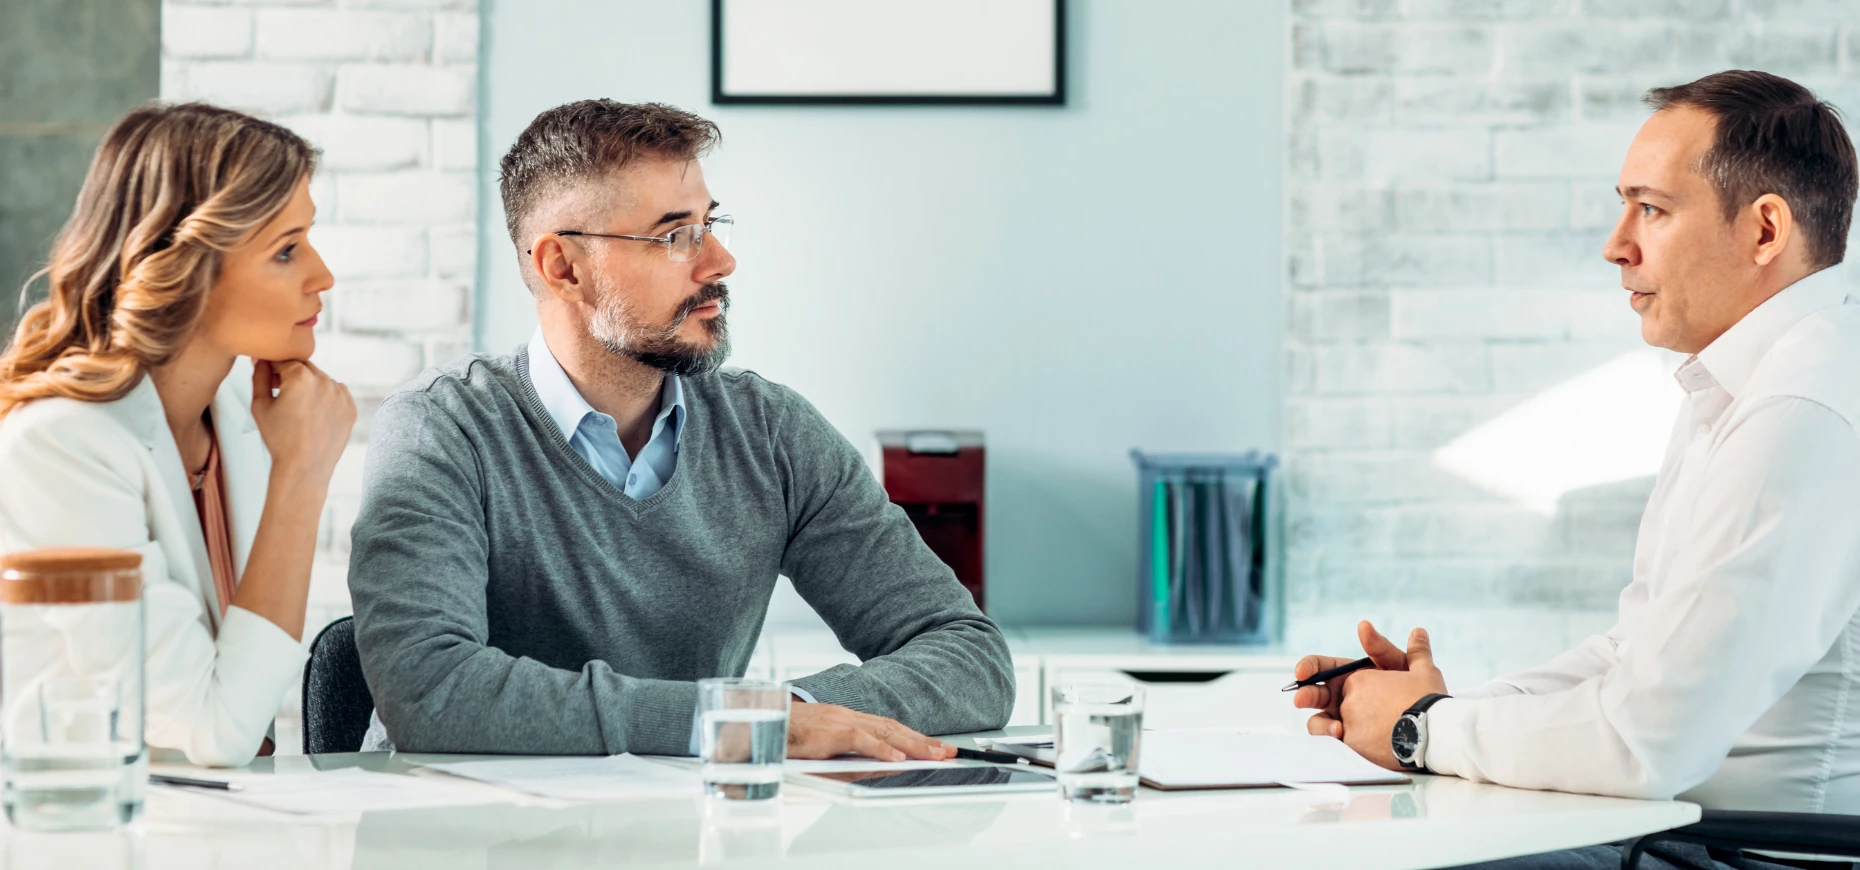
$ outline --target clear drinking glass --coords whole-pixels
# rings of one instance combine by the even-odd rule
[[[1129,683],[1057,685],[1051,692],[1056,725],[1055,732],[1056,769],[1062,794],[1067,800],[1101,803],[1124,803],[1134,799],[1138,785],[1144,689]]]
[[[142,810],[147,778],[147,760],[143,742],[143,680],[144,622],[139,553],[115,550],[63,549],[30,551],[0,557],[0,775],[4,780],[4,809],[13,826],[27,830],[110,829],[132,821]]]
[[[761,800],[779,796],[791,698],[787,687],[771,681],[733,678],[699,680],[699,759],[706,792],[712,796],[740,800]]]

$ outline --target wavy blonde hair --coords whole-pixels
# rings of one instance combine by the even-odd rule
[[[0,355],[0,419],[23,403],[53,395],[98,402],[119,399],[135,388],[149,368],[168,362],[182,349],[200,321],[225,255],[281,211],[315,167],[316,152],[305,140],[283,127],[235,111],[200,103],[169,105],[154,103],[132,111],[108,131],[91,164],[69,220],[56,238],[46,267],[27,282],[48,277],[49,297],[24,312],[10,345]]]

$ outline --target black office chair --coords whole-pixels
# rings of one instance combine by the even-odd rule
[[[1627,841],[1622,854],[1622,870],[1636,870],[1641,855],[1649,845],[1661,841],[1685,842],[1727,850],[1749,850],[1860,858],[1860,815],[1704,810],[1699,823]]]
[[[307,754],[360,751],[374,707],[371,693],[365,681],[355,640],[353,617],[345,617],[328,624],[313,640],[304,674],[302,695],[304,750]]]

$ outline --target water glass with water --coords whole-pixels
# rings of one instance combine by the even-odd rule
[[[779,796],[786,748],[791,695],[786,687],[773,681],[732,678],[699,680],[699,755],[706,794],[727,799],[760,800]]]
[[[132,821],[142,810],[147,779],[147,760],[143,740],[144,617],[139,554],[121,550],[61,549],[20,552],[0,557],[0,778],[4,779],[4,809],[13,826],[23,830],[110,829]]]
[[[1139,777],[1139,758],[1144,700],[1143,687],[1129,683],[1059,685],[1052,689],[1055,735],[1056,769],[1062,794],[1067,800],[1098,803],[1125,803],[1135,798]]]

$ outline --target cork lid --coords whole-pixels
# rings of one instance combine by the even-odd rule
[[[73,547],[40,549],[17,552],[0,556],[0,571],[15,571],[33,574],[54,574],[125,571],[138,569],[143,561],[140,553],[118,549]]]
[[[0,604],[72,604],[133,601],[140,597],[142,555],[131,551],[99,548],[53,548],[18,552],[0,556]]]

